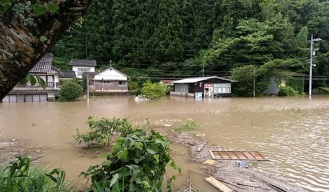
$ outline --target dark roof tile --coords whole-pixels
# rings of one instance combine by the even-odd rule
[[[94,67],[98,64],[96,64],[96,60],[78,59],[73,59],[70,61],[70,65],[73,66],[83,66],[90,67]]]
[[[44,55],[40,60],[30,71],[32,73],[45,73],[54,72],[54,73],[58,72],[56,68],[52,66],[53,58],[52,54],[50,53],[48,53]]]
[[[60,70],[59,78],[75,78],[76,76],[74,71],[70,70],[62,70],[61,72]]]

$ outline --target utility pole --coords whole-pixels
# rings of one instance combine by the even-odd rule
[[[86,82],[87,86],[87,101],[89,101],[89,74],[87,74],[87,84]]]
[[[322,39],[320,38],[313,39],[313,34],[311,34],[311,41],[310,56],[310,67],[309,82],[309,98],[311,98],[312,94],[312,75],[313,59],[313,55],[315,55],[315,51],[320,50],[318,49],[314,49],[313,47],[313,43],[315,42],[322,41]]]
[[[310,67],[309,71],[310,69],[309,78],[309,96],[311,99],[312,91],[312,66],[313,62],[312,64],[313,60],[313,34],[311,34],[311,41],[310,56],[310,66],[308,67]]]

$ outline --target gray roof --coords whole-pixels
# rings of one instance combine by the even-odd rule
[[[59,71],[59,69],[58,69],[53,66],[52,65],[53,59],[53,55],[50,53],[48,53],[44,55],[40,60],[30,71],[30,73],[58,73]]]
[[[59,76],[59,78],[75,78],[76,76],[74,71],[70,70],[61,70]]]
[[[188,78],[175,81],[171,82],[172,83],[193,83],[203,81],[210,79],[214,79],[213,78],[222,80],[232,82],[236,82],[233,80],[221,77],[213,76],[209,76],[211,77],[200,77]]]
[[[70,61],[70,65],[73,66],[80,66],[91,67],[95,67],[96,65],[96,60],[79,59],[73,59]]]

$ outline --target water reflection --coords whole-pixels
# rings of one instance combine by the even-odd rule
[[[191,117],[199,126],[195,133],[206,134],[205,138],[212,144],[222,146],[226,149],[243,150],[259,150],[272,161],[257,165],[261,168],[292,181],[299,185],[312,191],[329,191],[329,147],[327,143],[329,136],[327,125],[329,125],[329,102],[327,97],[313,97],[311,101],[307,98],[278,98],[274,97],[264,98],[229,98],[197,101],[191,98],[174,97],[144,102],[136,102],[130,97],[116,97],[106,98],[90,98],[90,102],[60,103],[0,103],[0,138],[14,138],[28,140],[32,145],[46,147],[46,156],[42,158],[43,163],[55,167],[62,167],[67,171],[70,178],[76,179],[80,172],[85,170],[88,166],[102,161],[102,159],[92,159],[85,157],[81,157],[81,151],[72,145],[73,137],[78,127],[81,131],[87,130],[86,119],[91,115],[96,118],[117,116],[121,118],[128,117],[131,122],[142,121],[147,117],[152,121],[165,119],[170,120],[185,120]],[[182,168],[186,168],[187,163],[183,163]]]

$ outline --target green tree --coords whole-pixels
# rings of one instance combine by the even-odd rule
[[[74,82],[70,81],[68,82],[66,82],[62,85],[58,94],[59,94],[59,101],[75,101],[81,96],[82,92],[82,87],[78,84]]]
[[[153,83],[150,81],[145,81],[147,82],[143,83],[143,88],[142,86],[141,92],[142,94],[147,96],[147,97],[152,99],[155,98],[159,98],[163,96],[165,96],[168,91],[167,85],[162,83]]]

